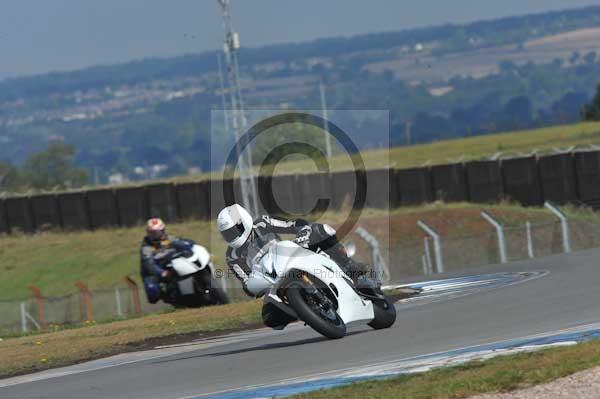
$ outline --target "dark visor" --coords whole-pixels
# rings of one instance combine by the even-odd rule
[[[239,237],[244,233],[245,229],[242,223],[241,222],[228,229],[221,232],[221,233],[223,237],[227,242],[231,242],[238,238]]]

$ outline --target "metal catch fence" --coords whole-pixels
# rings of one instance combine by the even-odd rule
[[[80,292],[58,297],[46,297],[40,292],[32,298],[20,301],[0,301],[0,333],[5,334],[25,333],[29,331],[51,329],[55,325],[59,326],[108,321],[164,311],[172,308],[164,303],[152,304],[148,303],[136,287],[117,287],[110,289],[89,291],[80,288]]]
[[[556,221],[532,224],[527,221],[505,228],[482,211],[482,217],[490,223],[490,229],[482,233],[463,236],[443,236],[422,222],[418,222],[423,234],[413,237],[405,237],[399,243],[391,244],[391,237],[378,237],[361,227],[351,238],[356,241],[356,258],[372,265],[374,275],[385,283],[395,283],[407,278],[422,275],[428,276],[438,273],[478,266],[522,260],[562,253],[600,247],[600,224],[580,219],[568,220],[553,204],[546,205],[557,217]],[[173,307],[163,303],[153,305],[148,303],[143,292],[132,279],[125,278],[126,286],[118,286],[110,289],[90,291],[83,282],[75,282],[80,292],[60,297],[45,297],[39,289],[30,286],[34,297],[21,301],[0,302],[0,334],[13,334],[48,328],[54,325],[71,325],[86,322],[99,322],[165,311]],[[219,269],[217,273],[232,300],[242,300],[246,298],[238,282],[228,270]]]
[[[439,236],[439,255],[436,259],[436,250],[433,237],[411,238],[391,248],[382,248],[385,257],[390,259],[390,282],[397,282],[409,277],[439,273],[438,258],[443,261],[443,271],[451,271],[471,267],[530,259],[545,256],[600,247],[600,225],[585,220],[568,220],[566,237],[561,221],[533,224],[524,221],[522,225],[502,228],[502,240],[497,231],[491,227],[489,231],[475,235],[449,237]]]

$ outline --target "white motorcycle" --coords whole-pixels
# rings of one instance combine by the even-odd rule
[[[396,312],[393,302],[382,293],[378,283],[367,278],[361,278],[358,287],[354,282],[335,262],[326,255],[308,250],[290,241],[279,241],[272,244],[255,266],[247,282],[247,287],[251,292],[264,294],[264,305],[272,304],[293,319],[302,321],[324,336],[332,339],[343,338],[346,334],[346,326],[351,323],[365,323],[375,329],[390,328],[396,320]]]
[[[214,266],[210,259],[211,256],[207,249],[199,245],[193,245],[189,249],[173,254],[171,262],[167,265],[167,269],[172,271],[171,275],[172,279],[167,286],[169,290],[175,290],[175,303],[171,303],[177,307],[195,307],[219,304],[228,304],[229,300],[225,292],[219,285],[215,277],[215,271]]]

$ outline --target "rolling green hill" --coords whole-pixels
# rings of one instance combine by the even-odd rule
[[[320,109],[319,78],[326,83],[329,109],[381,109],[390,111],[390,141],[393,146],[405,144],[406,123],[412,124],[412,143],[426,143],[469,136],[575,122],[580,119],[580,108],[591,98],[600,75],[600,6],[477,22],[463,25],[449,25],[250,49],[244,49],[240,55],[245,98],[248,108]],[[221,100],[214,52],[163,59],[148,59],[121,65],[95,67],[83,70],[0,81],[0,160],[20,164],[31,154],[45,149],[49,142],[63,141],[77,148],[76,164],[86,169],[92,181],[107,182],[110,175],[120,173],[133,180],[142,178],[134,169],[155,162],[168,168],[157,177],[183,176],[192,168],[211,170],[222,165],[212,165],[208,149],[211,145],[211,110],[221,109]],[[359,128],[361,150],[378,146],[369,139],[369,126]]]

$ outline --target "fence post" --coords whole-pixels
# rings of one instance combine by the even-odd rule
[[[437,273],[444,273],[444,266],[443,262],[441,246],[440,237],[437,233],[422,221],[417,221],[417,225],[429,235],[433,239],[434,243],[434,248],[436,261]]]
[[[433,273],[433,269],[432,265],[430,249],[429,242],[429,237],[424,237],[424,247],[425,253],[424,257],[426,266],[427,267],[425,275],[432,275]]]
[[[123,317],[120,292],[118,287],[116,287],[115,290],[115,296],[116,308],[116,312],[118,317]]]
[[[565,253],[570,253],[571,251],[568,223],[566,215],[556,206],[548,201],[545,203],[545,207],[551,211],[554,215],[558,217],[561,223],[563,242],[563,248]]]
[[[45,313],[45,307],[44,298],[40,289],[34,285],[30,285],[29,288],[33,294],[35,299],[38,311],[38,319],[40,327],[40,330],[45,330],[46,326]]]
[[[226,273],[221,273],[221,279],[220,277],[221,287],[226,294],[229,295],[229,290]]]
[[[27,311],[25,302],[20,302],[20,306],[21,326],[22,332],[26,333],[28,330],[27,325],[27,321],[29,320],[38,330],[42,330],[40,325]]]
[[[80,281],[76,281],[75,286],[80,290],[82,299],[85,307],[86,313],[86,320],[89,321],[93,321],[93,311],[91,302],[90,298],[90,294],[88,288],[84,283]]]
[[[533,259],[534,257],[533,245],[531,229],[531,224],[528,220],[526,223],[527,241],[527,243],[528,255],[530,259]]]
[[[126,282],[131,292],[133,305],[134,305],[134,311],[136,316],[141,316],[142,312],[141,307],[140,296],[138,286],[136,282],[128,276],[125,277],[125,282]]]
[[[356,233],[368,243],[371,248],[372,254],[372,262],[378,277],[377,276],[378,280],[385,282],[389,282],[391,278],[390,271],[381,254],[379,247],[379,243],[377,239],[365,229],[362,226],[356,229]]]
[[[28,332],[27,331],[27,319],[26,315],[25,302],[21,302],[20,305],[21,327],[22,331],[24,333]]]
[[[500,258],[501,263],[507,263],[506,245],[505,240],[503,226],[499,223],[483,210],[480,215],[490,224],[495,227],[498,239],[498,243]]]

